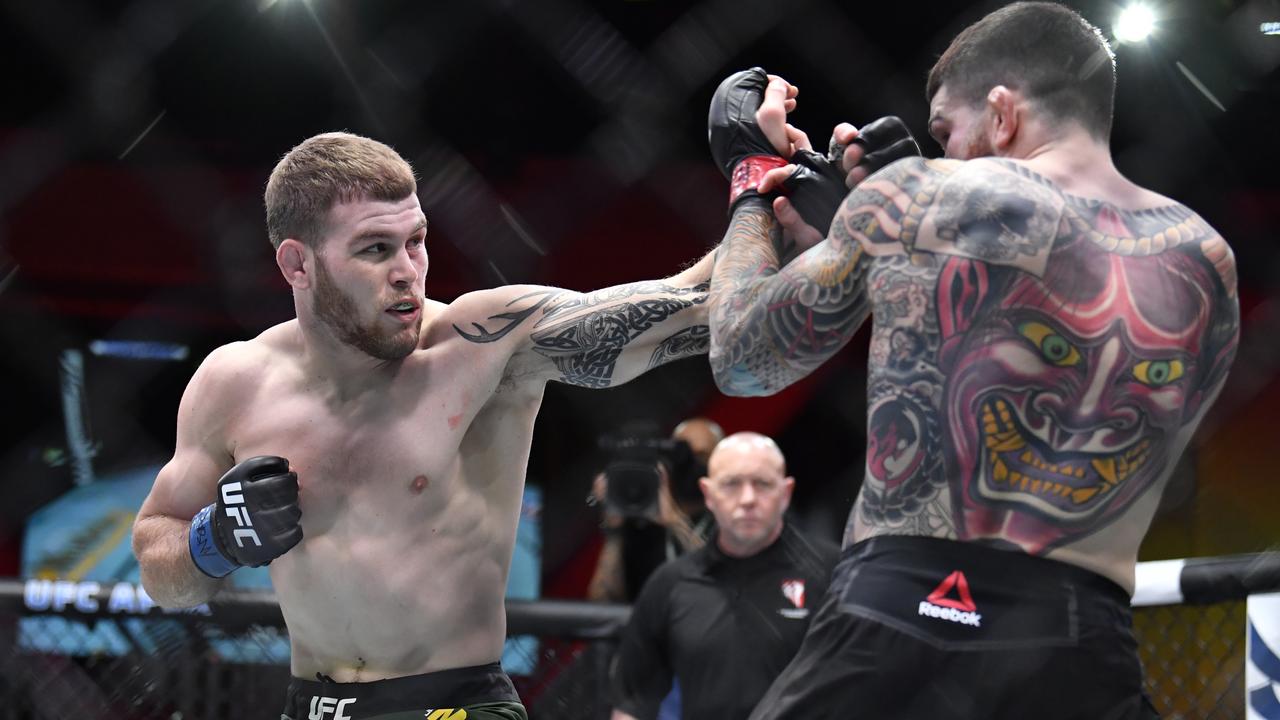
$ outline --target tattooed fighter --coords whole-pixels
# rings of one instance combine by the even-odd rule
[[[752,717],[1145,718],[1157,715],[1144,695],[1129,611],[1136,555],[1175,462],[1224,383],[1237,343],[1238,313],[1233,255],[1221,237],[1190,209],[1126,180],[1113,165],[1108,145],[1114,94],[1114,56],[1099,31],[1065,6],[1022,2],[994,12],[960,33],[929,74],[930,132],[945,149],[946,160],[900,160],[861,182],[843,201],[824,240],[782,268],[772,244],[783,228],[800,231],[791,202],[742,193],[712,273],[711,363],[721,389],[735,395],[771,394],[805,375],[842,347],[871,315],[866,474],[847,528],[844,555],[800,652]],[[782,134],[779,102],[789,91],[785,81],[773,79],[758,113],[742,114],[743,133]],[[757,190],[766,194],[797,171],[772,159]],[[853,128],[837,128],[835,142],[848,142]]]
[[[620,384],[663,362],[707,351],[706,304],[711,256],[669,279],[628,284],[586,294],[538,286],[512,286],[470,293],[447,305],[426,299],[427,225],[410,166],[388,146],[348,133],[313,136],[290,151],[274,169],[266,188],[267,225],[279,269],[292,288],[298,318],[212,352],[190,381],[179,409],[176,453],[160,473],[134,524],[134,547],[147,591],[164,607],[188,606],[207,601],[238,566],[268,564],[291,639],[292,676],[283,718],[421,718],[437,710],[450,717],[525,718],[511,682],[498,665],[505,629],[503,594],[511,557],[534,421],[548,379],[596,389]]]

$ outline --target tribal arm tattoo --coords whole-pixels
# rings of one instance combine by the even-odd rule
[[[706,311],[712,255],[707,256],[680,275],[666,280],[635,282],[588,293],[534,287],[506,288],[486,292],[517,296],[504,304],[501,312],[489,315],[483,322],[471,322],[470,332],[455,324],[456,334],[473,343],[509,342],[512,346],[512,362],[525,366],[513,372],[523,377],[536,376],[590,388],[602,388],[622,384],[648,370],[674,360],[707,352],[709,346]]]
[[[582,295],[568,293],[558,297],[546,307],[544,316],[534,326],[531,335],[534,352],[552,362],[559,372],[555,380],[584,387],[601,388],[621,384],[658,365],[683,357],[706,352],[705,304],[709,287],[707,281],[687,288],[659,282],[640,282]]]
[[[720,389],[729,395],[769,395],[801,379],[844,346],[871,312],[864,286],[872,255],[897,251],[902,209],[909,204],[908,192],[924,161],[898,162],[852,192],[835,217],[828,238],[782,268],[776,251],[779,228],[771,214],[760,208],[744,208],[735,215],[717,257],[712,283],[710,364]]]
[[[681,358],[704,354],[709,351],[710,343],[709,325],[701,324],[689,327],[672,335],[660,343],[651,356],[648,368],[653,368]]]
[[[553,289],[544,289],[524,294],[508,303],[508,307],[520,305],[524,301],[534,297],[538,299],[524,308],[489,316],[488,321],[501,321],[495,324],[492,330],[480,323],[475,322],[471,323],[477,332],[469,333],[456,325],[452,326],[460,336],[473,343],[491,343],[502,339],[516,327],[542,307],[562,293]]]

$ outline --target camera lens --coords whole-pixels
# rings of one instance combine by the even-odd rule
[[[626,517],[640,518],[658,514],[658,491],[660,478],[656,464],[625,460],[618,460],[607,466],[604,472],[608,484],[605,501],[607,506],[614,511]]]

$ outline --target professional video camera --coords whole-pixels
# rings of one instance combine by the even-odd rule
[[[604,502],[609,509],[625,517],[635,518],[656,517],[658,512],[658,494],[660,483],[660,465],[666,468],[669,479],[669,489],[676,500],[694,499],[700,501],[702,497],[696,483],[706,470],[696,461],[688,444],[683,441],[665,438],[604,436],[598,442],[599,447],[609,453],[610,459],[603,472],[607,482],[607,489]]]

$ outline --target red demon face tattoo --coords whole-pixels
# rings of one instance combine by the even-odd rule
[[[1214,335],[1213,270],[1182,251],[1135,258],[1107,252],[1081,240],[1060,249],[1043,277],[959,259],[947,263],[938,291],[946,379],[944,428],[948,473],[961,481],[953,485],[956,517],[962,536],[1003,537],[1030,552],[1041,552],[1087,534],[1108,523],[1161,478],[1175,457],[1177,433],[1198,416],[1206,392],[1221,376],[1216,372],[1225,344]]]

